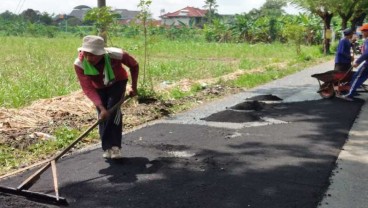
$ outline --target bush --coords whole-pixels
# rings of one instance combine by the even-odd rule
[[[335,53],[337,51],[338,43],[340,42],[337,41],[335,41],[331,43],[330,49],[331,53]]]

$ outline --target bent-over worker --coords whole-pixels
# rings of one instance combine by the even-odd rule
[[[82,89],[85,94],[93,103],[96,106],[99,118],[103,121],[99,123],[99,133],[102,144],[103,156],[105,158],[117,159],[122,157],[121,151],[122,135],[122,114],[120,108],[110,113],[107,111],[124,97],[129,76],[123,65],[129,68],[131,79],[131,87],[129,92],[129,96],[133,96],[137,95],[137,85],[139,70],[138,62],[127,52],[120,48],[105,48],[105,44],[104,39],[98,36],[88,35],[83,38],[82,46],[78,49],[79,53],[74,63],[75,70]]]

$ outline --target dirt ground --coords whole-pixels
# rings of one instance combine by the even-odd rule
[[[10,109],[0,108],[0,145],[4,145],[22,149],[41,140],[46,139],[53,135],[54,130],[61,126],[71,127],[81,130],[86,127],[91,126],[96,120],[96,112],[92,102],[88,100],[81,90],[69,95],[35,101],[29,106],[19,109]],[[181,105],[194,106],[212,99],[221,97],[228,94],[239,92],[239,89],[221,86],[216,85],[207,88],[193,96],[187,97],[182,99],[163,101],[154,99],[144,100],[139,100],[135,98],[129,101],[123,105],[122,110],[124,115],[123,120],[125,132],[126,131],[150,121],[152,121],[174,113],[174,109]]]

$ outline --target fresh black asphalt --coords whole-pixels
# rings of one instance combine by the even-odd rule
[[[243,103],[234,103],[234,107],[203,118],[203,122],[254,122],[265,116],[284,122],[267,125],[239,128],[223,128],[204,125],[171,123],[161,123],[153,124],[124,135],[123,150],[124,158],[117,161],[103,160],[100,148],[72,155],[57,162],[60,194],[69,201],[68,207],[77,207],[172,208],[245,208],[249,207],[266,208],[315,208],[322,198],[329,184],[329,179],[335,166],[335,162],[348,136],[349,131],[364,102],[358,99],[351,103],[337,99],[322,99],[309,101],[284,103],[258,103],[254,110],[241,109],[248,106]],[[19,197],[0,193],[0,207],[55,207],[52,205],[42,204]],[[31,190],[53,194],[53,184],[50,171],[46,171]],[[0,185],[15,187],[29,175],[31,171],[20,176],[0,181]]]

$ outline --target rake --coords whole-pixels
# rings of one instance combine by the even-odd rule
[[[14,172],[1,176],[0,180],[40,165],[44,165],[20,184],[20,185],[15,188],[12,187],[0,186],[0,192],[16,195],[24,196],[45,202],[60,205],[68,205],[67,200],[59,195],[58,181],[57,176],[56,162],[73,147],[93,130],[96,126],[103,121],[99,119],[84,132],[67,147],[61,152],[49,159],[35,164],[18,170]],[[29,190],[40,178],[41,174],[45,172],[45,171],[51,167],[54,187],[55,195],[52,195],[39,192],[29,191]],[[131,97],[127,96],[120,101],[107,111],[112,112],[118,108],[124,103],[131,99]]]

